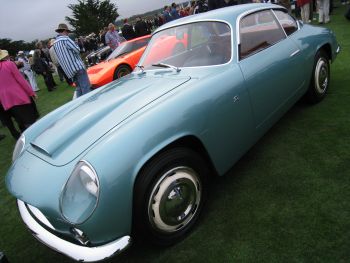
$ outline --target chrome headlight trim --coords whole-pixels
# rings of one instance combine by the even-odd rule
[[[12,162],[14,162],[17,158],[23,151],[24,150],[25,142],[26,142],[24,134],[23,133],[17,141],[15,145],[15,146],[12,156]]]
[[[76,165],[73,170],[71,174],[63,187],[61,191],[60,198],[60,205],[59,203],[60,212],[65,221],[66,221],[70,224],[75,225],[80,225],[87,221],[93,214],[97,207],[99,202],[100,185],[98,176],[95,170],[91,164],[85,160],[80,160]],[[96,197],[96,200],[94,205],[90,212],[86,218],[79,220],[75,222],[65,215],[64,210],[64,205],[63,203],[65,196],[64,196],[67,191],[67,187],[69,187],[69,183],[80,175],[79,172],[82,171],[96,183],[96,188],[95,190],[95,186],[87,184],[85,185],[84,186],[87,193],[91,194]],[[94,178],[91,177],[92,174]],[[93,192],[96,191],[96,193]],[[83,182],[81,181],[82,184]]]

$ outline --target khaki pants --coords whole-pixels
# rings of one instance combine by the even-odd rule
[[[308,3],[300,7],[302,21],[305,23],[309,23],[310,7],[310,3]]]
[[[328,0],[319,0],[318,3],[319,21],[319,23],[328,23],[330,20],[329,13],[330,1]]]

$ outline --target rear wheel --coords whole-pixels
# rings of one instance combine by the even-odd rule
[[[310,85],[306,95],[310,103],[317,103],[319,102],[325,97],[329,87],[330,79],[330,65],[328,56],[325,51],[321,50],[316,53],[315,60],[312,75]]]
[[[196,152],[186,148],[174,148],[161,153],[151,160],[141,172],[135,184],[134,199],[134,226],[136,231],[136,235],[155,243],[164,246],[173,244],[184,238],[193,228],[199,217],[206,199],[207,191],[206,183],[208,175],[208,170],[204,161]]]
[[[113,80],[114,78],[114,80],[122,77],[131,73],[132,70],[131,69],[128,65],[121,65],[117,67],[114,73]]]

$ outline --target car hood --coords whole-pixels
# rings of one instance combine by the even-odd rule
[[[57,166],[61,166],[67,164],[102,137],[112,129],[148,104],[154,101],[171,90],[190,80],[189,76],[153,76],[137,75],[136,73],[128,77],[123,78],[91,93],[80,98],[78,103],[74,102],[71,107],[65,110],[64,114],[49,122],[47,127],[42,127],[40,132],[31,141],[27,151],[52,164]]]

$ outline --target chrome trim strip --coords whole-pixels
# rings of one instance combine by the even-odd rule
[[[114,241],[104,245],[96,247],[86,247],[74,244],[64,240],[56,236],[48,231],[44,228],[31,216],[26,207],[24,202],[20,200],[17,200],[19,211],[22,218],[27,227],[31,230],[32,234],[41,242],[51,248],[77,261],[90,262],[102,260],[110,257],[123,250],[129,246],[130,242],[130,236],[125,236],[118,239]]]
[[[277,23],[284,33],[286,40],[288,37],[288,36],[284,28],[283,29],[283,25],[282,25],[280,20],[278,18],[276,12],[275,14],[276,9],[271,9],[272,13],[274,17],[277,22]]]
[[[290,54],[290,57],[292,57],[299,53],[301,51],[299,49]]]

